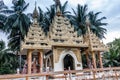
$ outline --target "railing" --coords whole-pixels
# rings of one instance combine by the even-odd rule
[[[120,67],[114,67],[112,68],[106,68],[92,69],[76,70],[61,71],[55,72],[45,72],[33,74],[18,74],[4,75],[0,75],[0,80],[12,80],[16,79],[19,80],[18,78],[23,78],[21,79],[20,80],[50,80],[48,79],[54,80],[58,80],[56,79],[61,80],[120,80]]]

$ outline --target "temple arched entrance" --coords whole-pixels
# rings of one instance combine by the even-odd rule
[[[49,56],[46,60],[46,69],[48,67],[52,67],[51,60]]]
[[[70,66],[70,70],[81,70],[82,69],[81,58],[79,55],[80,55],[80,53],[78,49],[70,50],[66,50],[68,51],[64,50],[64,47],[62,52],[62,49],[60,53],[58,53],[54,54],[54,63],[55,61],[54,66],[54,71],[64,71],[65,69],[68,70]]]
[[[73,57],[69,54],[68,54],[64,57],[63,62],[64,66],[64,70],[68,70],[70,67],[70,70],[75,70],[75,62]]]

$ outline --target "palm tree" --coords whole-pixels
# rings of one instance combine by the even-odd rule
[[[8,17],[3,14],[0,14],[0,30],[3,31],[4,31],[4,24],[7,18]]]
[[[50,25],[52,22],[56,13],[55,9],[55,5],[51,5],[50,8],[47,8],[47,12],[45,14],[45,19],[44,20],[46,25],[45,29],[47,33],[49,30]]]
[[[106,33],[106,29],[101,27],[102,26],[104,26],[108,24],[106,23],[105,23],[100,22],[104,19],[106,19],[106,17],[102,17],[98,19],[98,15],[102,12],[98,12],[94,14],[93,11],[92,11],[87,14],[88,7],[86,6],[88,5],[81,6],[83,5],[78,4],[77,9],[77,10],[76,12],[73,8],[74,16],[70,17],[72,18],[70,19],[72,24],[74,25],[76,31],[77,30],[78,31],[78,35],[82,35],[83,34],[84,35],[85,34],[87,29],[86,26],[86,21],[85,23],[86,19],[87,15],[88,16],[91,24],[90,27],[91,31],[97,35],[100,39],[104,38],[104,34]]]
[[[18,64],[17,56],[15,54],[11,53],[12,52],[8,49],[5,49],[5,42],[2,40],[0,40],[0,74],[3,74],[14,73],[14,72],[18,66],[17,64]]]
[[[86,23],[85,22],[87,14],[87,9],[88,9],[87,5],[81,6],[83,5],[78,4],[77,9],[77,11],[76,11],[73,9],[72,9],[74,13],[74,15],[70,18],[72,19],[70,19],[72,24],[74,25],[76,31],[77,30],[78,31],[78,35],[80,35],[85,34],[86,30],[86,26],[85,28]]]
[[[9,14],[9,15],[6,21],[4,29],[6,33],[9,33],[8,39],[9,39],[8,45],[12,50],[17,51],[15,50],[19,51],[20,49],[20,41],[23,40],[24,36],[27,34],[30,24],[30,20],[27,15],[23,13],[27,8],[29,4],[26,4],[24,0],[20,0],[16,1],[13,0],[12,2],[13,6],[12,5],[13,10],[4,10],[1,12],[5,13]]]
[[[88,14],[90,21],[91,24],[90,27],[93,33],[95,33],[100,39],[105,38],[104,35],[106,33],[106,29],[101,27],[102,26],[106,26],[108,24],[106,23],[102,23],[102,19],[103,20],[107,18],[105,17],[98,18],[98,16],[101,12],[94,13],[93,11],[89,12]]]
[[[0,29],[3,30],[4,24],[5,20],[6,22],[7,16],[5,16],[5,15],[0,13]],[[3,0],[1,0],[0,3],[0,11],[4,9],[7,9],[7,7],[4,3]]]
[[[38,6],[39,13],[38,17],[38,21],[40,25],[46,34],[47,35],[48,30],[49,32],[49,26],[51,22],[48,18],[48,14],[47,16],[46,13],[44,13],[42,9],[39,7]]]

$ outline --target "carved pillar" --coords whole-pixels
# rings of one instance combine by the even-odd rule
[[[100,64],[100,68],[103,68],[102,58],[100,52],[98,52],[99,60]]]
[[[97,68],[96,65],[96,59],[95,54],[92,50],[92,58],[93,68],[97,69],[95,68]]]
[[[27,57],[28,66],[26,67],[28,67],[27,70],[28,74],[31,74],[31,70],[32,62],[32,50],[28,50]]]
[[[39,50],[39,56],[38,54],[39,58],[40,70],[38,71],[42,72],[43,68],[43,50]]]

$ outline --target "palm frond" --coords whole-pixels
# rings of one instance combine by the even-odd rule
[[[16,12],[12,10],[11,10],[1,10],[0,12],[6,14],[12,14]]]
[[[23,7],[23,11],[25,11],[29,5],[29,3],[27,4]]]

